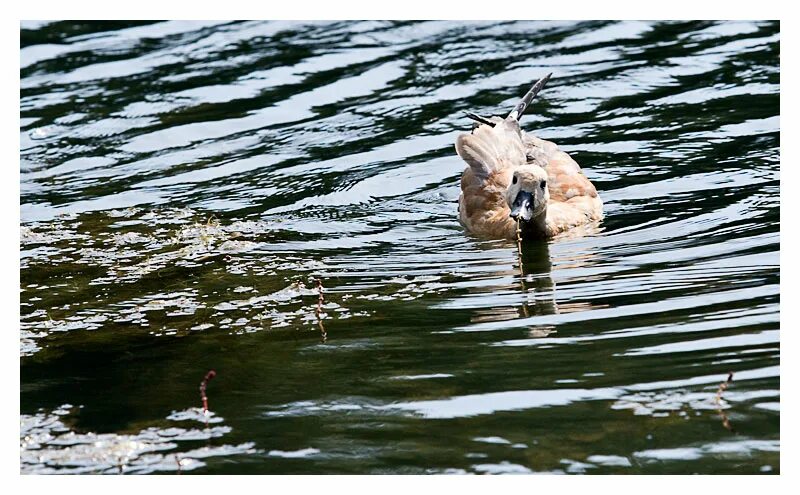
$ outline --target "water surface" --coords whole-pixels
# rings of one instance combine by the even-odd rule
[[[138,23],[24,22],[21,27],[21,255],[21,468],[22,472],[199,473],[778,473],[779,467],[780,374],[779,369],[779,24],[774,22],[172,22]],[[524,128],[559,144],[580,163],[605,200],[606,219],[596,231],[525,245],[521,265],[515,243],[473,239],[457,223],[458,180],[465,164],[454,154],[454,138],[471,127],[463,112],[507,113],[532,82],[552,70],[554,77],[523,121]],[[209,368],[218,372],[208,386],[210,413],[202,413],[198,385]],[[718,393],[730,371],[734,381]]]

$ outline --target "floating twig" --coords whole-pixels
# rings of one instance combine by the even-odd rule
[[[516,232],[518,252],[518,256],[520,267],[521,273],[523,268],[522,251],[522,243],[521,226],[521,222],[518,216],[516,224]]]
[[[316,314],[318,325],[320,329],[322,343],[325,343],[327,340],[327,333],[322,322],[321,314],[322,310],[322,306],[324,302],[324,289],[322,284],[321,279],[316,279],[316,283],[318,291],[318,302],[316,310]]]
[[[516,234],[517,238],[518,258],[520,270],[521,282],[522,289],[527,298],[527,289],[525,286],[525,277],[523,261],[522,246],[522,239],[521,224],[520,219],[518,216],[517,223]],[[528,308],[526,302],[523,302],[522,308],[523,310],[523,314],[525,317],[529,317]]]
[[[206,390],[208,382],[216,376],[215,370],[210,370],[205,376],[200,385],[199,389],[201,394],[201,398],[203,407],[203,412],[206,416],[208,413],[208,399],[206,394]]]
[[[726,381],[720,383],[717,393],[716,392],[715,402],[717,406],[717,411],[720,416],[722,420],[723,427],[732,432],[735,433],[735,431],[731,424],[727,415],[722,408],[722,395],[727,389],[732,382],[733,378],[733,372],[729,372]]]
[[[318,304],[316,310],[316,314],[319,319],[322,308],[322,304],[324,303],[324,289],[322,285],[321,279],[316,279],[316,284],[318,291]]]

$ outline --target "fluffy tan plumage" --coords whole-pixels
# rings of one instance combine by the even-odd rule
[[[575,227],[603,219],[602,202],[594,186],[583,174],[579,165],[566,153],[562,151],[553,143],[524,132],[519,128],[519,119],[533,98],[548,80],[549,76],[538,81],[507,118],[494,117],[487,119],[470,116],[482,123],[476,126],[471,134],[462,134],[456,140],[456,151],[468,165],[462,176],[459,203],[459,219],[468,231],[481,237],[515,239],[517,235],[517,219],[519,219],[523,238],[542,238],[551,237]]]

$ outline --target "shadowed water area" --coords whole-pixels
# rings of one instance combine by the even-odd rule
[[[21,27],[20,240],[21,472],[160,473],[778,473],[780,448],[779,297],[779,24],[775,22],[368,22],[171,22],[139,23],[23,22]],[[551,71],[554,76],[521,122],[525,130],[557,143],[579,162],[605,202],[606,218],[597,230],[524,245],[521,264],[515,242],[476,240],[456,220],[462,162],[452,144],[471,124],[463,112],[505,115],[533,81]],[[210,368],[218,372],[207,388],[210,412],[203,413],[198,385]]]

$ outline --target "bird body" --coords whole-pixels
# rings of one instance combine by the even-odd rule
[[[481,237],[515,239],[519,228],[522,238],[549,238],[575,227],[603,219],[603,204],[594,186],[582,172],[580,166],[554,143],[539,138],[520,129],[519,119],[532,100],[549,79],[549,75],[536,83],[506,118],[494,117],[487,119],[470,115],[478,123],[470,134],[462,134],[456,140],[456,152],[468,165],[461,177],[461,194],[459,200],[459,220],[468,231]]]

